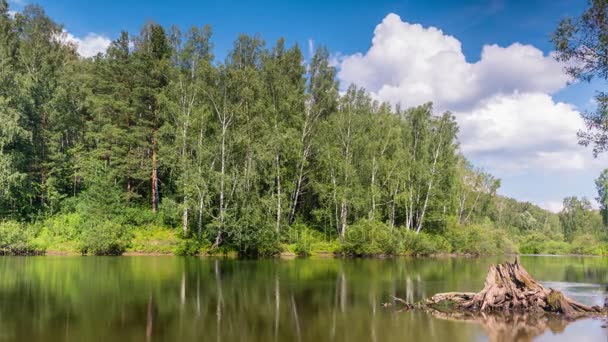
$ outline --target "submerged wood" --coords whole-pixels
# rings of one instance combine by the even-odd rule
[[[598,306],[588,306],[577,302],[569,298],[559,291],[550,288],[548,289],[531,277],[517,259],[513,263],[507,262],[491,266],[486,277],[484,288],[479,293],[459,292],[438,293],[420,303],[412,304],[399,300],[405,304],[405,309],[420,308],[448,313],[459,312],[487,313],[492,312],[528,312],[551,313],[559,314],[571,318],[585,316],[606,314],[608,309],[606,305],[602,308]]]

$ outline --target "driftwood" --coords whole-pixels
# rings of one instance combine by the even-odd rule
[[[514,263],[507,262],[495,266],[491,266],[486,277],[484,288],[479,293],[461,292],[453,292],[436,294],[422,302],[411,304],[399,299],[405,306],[404,310],[418,308],[445,313],[490,313],[495,312],[514,313],[550,313],[559,314],[569,318],[575,318],[583,316],[605,315],[608,310],[606,305],[602,308],[598,306],[588,306],[577,302],[569,298],[559,291],[550,288],[548,289],[532,278],[516,258]]]

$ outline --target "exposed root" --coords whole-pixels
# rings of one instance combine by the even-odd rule
[[[513,263],[507,262],[495,266],[491,266],[486,277],[484,288],[479,293],[459,292],[439,293],[424,301],[416,304],[411,304],[399,299],[395,299],[405,304],[407,309],[418,307],[446,313],[461,312],[486,313],[491,312],[524,312],[553,313],[562,315],[569,318],[584,316],[606,314],[608,307],[588,306],[577,302],[565,296],[562,292],[546,288],[530,276],[517,259]]]

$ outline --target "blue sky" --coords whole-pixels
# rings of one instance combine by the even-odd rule
[[[363,83],[378,99],[412,104],[433,98],[440,110],[454,110],[463,129],[461,140],[465,156],[502,179],[501,194],[537,203],[555,210],[565,195],[595,197],[594,180],[606,163],[592,158],[590,151],[576,146],[576,130],[581,124],[578,113],[592,108],[591,100],[597,85],[577,84],[567,87],[549,53],[553,50],[548,37],[562,17],[579,15],[587,5],[585,0],[393,1],[244,1],[97,1],[39,0],[39,4],[82,45],[95,42],[93,49],[116,37],[121,30],[136,33],[144,22],[151,19],[165,25],[188,26],[210,24],[214,32],[215,56],[222,60],[239,33],[261,34],[269,44],[282,36],[292,43],[296,42],[307,52],[310,41],[326,45],[335,57],[342,83],[352,82]],[[418,74],[426,76],[430,69],[414,69],[407,65],[430,62],[435,83],[425,84]],[[425,96],[417,97],[408,87],[411,83],[426,90]],[[12,8],[18,11],[29,1],[25,0],[8,0]],[[459,93],[453,91],[463,87],[474,87],[475,92]],[[511,130],[509,134],[497,139],[495,132]],[[475,81],[463,81],[468,72],[475,75]],[[392,51],[390,46],[402,46],[404,50]],[[494,132],[483,125],[496,125]],[[87,35],[100,39],[86,40]]]

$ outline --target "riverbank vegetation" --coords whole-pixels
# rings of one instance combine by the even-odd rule
[[[354,85],[341,92],[328,50],[319,46],[307,60],[298,45],[288,46],[283,38],[268,46],[260,36],[239,35],[222,61],[214,57],[211,27],[193,27],[185,31],[148,22],[137,36],[124,31],[105,52],[91,58],[80,57],[62,29],[37,6],[28,6],[20,13],[9,12],[6,0],[0,2],[0,254],[37,254],[45,251],[96,254],[144,253],[274,255],[285,252],[301,255],[325,253],[346,255],[548,253],[608,254],[605,223],[587,199],[567,198],[559,215],[497,194],[501,181],[469,163],[459,151],[456,121],[450,112],[435,113],[431,103],[408,109],[374,101],[364,90]],[[601,192],[607,182],[597,181]]]

